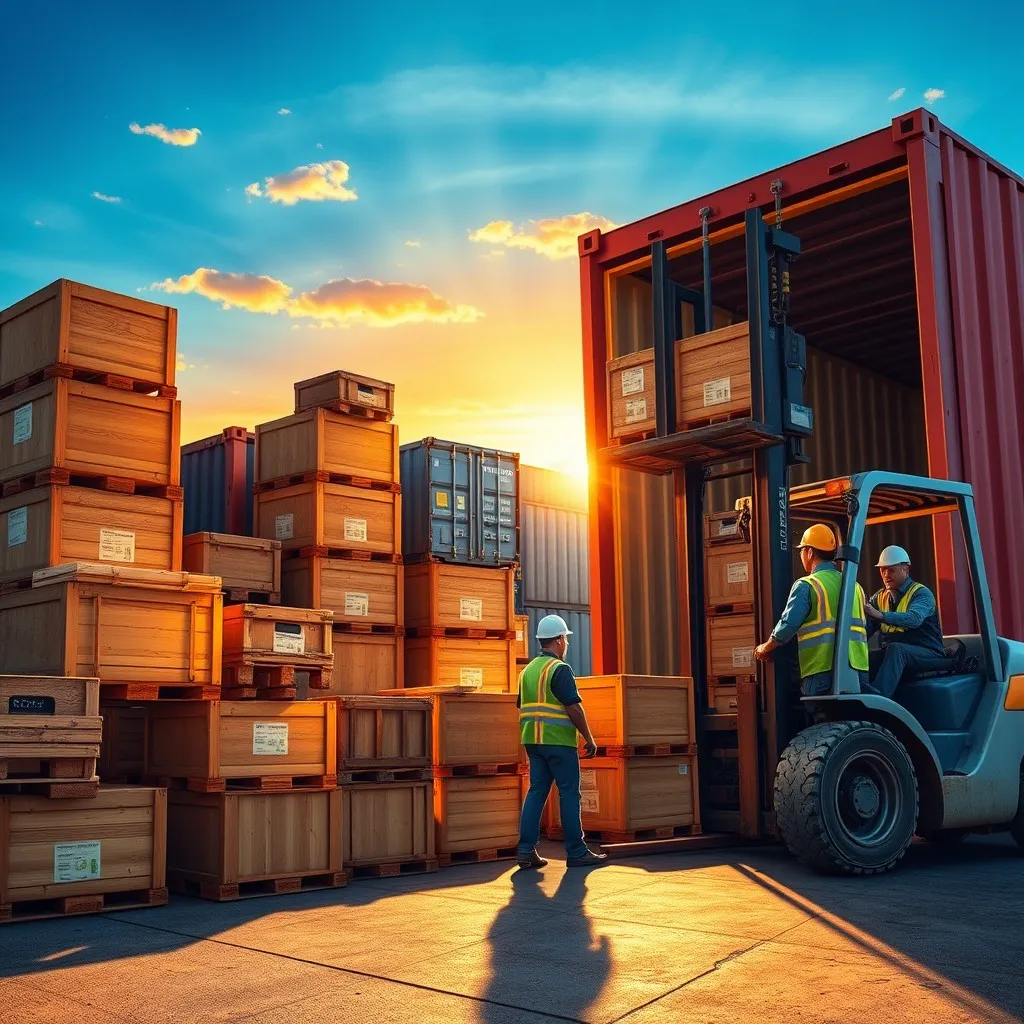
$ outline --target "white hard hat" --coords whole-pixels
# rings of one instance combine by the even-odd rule
[[[572,632],[563,618],[556,614],[551,614],[543,617],[538,623],[536,635],[536,639],[541,640],[550,640],[561,636],[572,635]]]
[[[908,552],[903,548],[897,545],[889,545],[882,551],[876,564],[876,568],[892,567],[904,564],[910,564],[911,560]]]

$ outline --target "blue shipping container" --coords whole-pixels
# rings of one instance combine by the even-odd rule
[[[519,558],[519,458],[517,454],[428,438],[400,447],[400,462],[402,501],[402,554],[412,558],[430,556],[446,561],[467,564],[511,565]]]
[[[253,532],[253,500],[255,435],[244,428],[228,427],[218,435],[182,446],[180,482],[184,492],[184,533],[210,532],[251,536]]]

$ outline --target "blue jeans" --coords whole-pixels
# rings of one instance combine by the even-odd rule
[[[872,688],[883,696],[892,698],[904,675],[912,675],[918,672],[933,671],[948,667],[949,663],[942,653],[922,647],[893,641],[871,654],[873,676],[871,682]]]
[[[577,747],[527,744],[525,748],[529,759],[530,769],[530,785],[522,811],[518,852],[519,857],[529,857],[539,839],[541,818],[553,781],[558,789],[560,813],[567,858],[584,857],[589,850],[585,844],[581,820],[580,767]]]

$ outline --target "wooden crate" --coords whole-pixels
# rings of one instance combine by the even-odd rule
[[[725,606],[750,605],[754,602],[754,583],[752,550],[750,544],[738,543],[718,545],[705,549],[705,603],[710,608]]]
[[[291,606],[323,609],[332,613],[335,623],[367,627],[396,627],[402,624],[404,613],[403,565],[398,564],[317,556],[287,559],[283,564],[282,586],[283,600]]]
[[[221,577],[223,589],[228,592],[259,594],[279,597],[281,592],[281,543],[275,540],[206,532],[200,532],[184,537],[182,549],[182,566],[186,571]]]
[[[101,781],[115,783],[138,782],[144,773],[145,749],[145,705],[126,701],[102,701],[100,707],[103,725],[98,771]]]
[[[111,374],[157,385],[175,385],[177,310],[169,307],[62,279],[0,312],[0,388],[57,363],[101,374]]]
[[[104,684],[144,684],[170,686],[219,687],[221,675],[222,597],[219,578],[170,572],[162,573],[132,568],[74,563],[36,572],[34,588],[0,597],[0,671],[11,674],[37,674],[96,677]]]
[[[507,850],[518,845],[522,800],[520,775],[451,778],[437,779],[434,783],[434,814],[437,830],[437,850],[439,854],[454,854],[476,851]]]
[[[738,710],[737,684],[733,683],[719,683],[710,680],[707,684],[707,703],[709,708],[721,713],[727,713],[736,714]]]
[[[530,660],[529,616],[525,615],[515,615],[513,619],[515,633],[514,646],[514,654],[517,662]]]
[[[168,879],[173,888],[196,892],[204,898],[229,899],[248,894],[248,890],[274,892],[300,888],[305,879],[324,885],[342,885],[342,855],[341,792],[336,789],[201,794],[185,791],[171,791],[168,795],[168,830],[167,863]],[[262,887],[259,883],[270,882],[284,883],[290,880],[293,884]]]
[[[349,696],[338,699],[338,770],[375,768],[386,769],[430,766],[432,761],[433,703],[428,699],[409,697],[398,700],[380,696]]]
[[[752,649],[756,646],[755,619],[753,613],[712,615],[707,618],[708,644],[708,675],[715,677],[751,676],[756,672]]]
[[[711,421],[735,417],[749,416],[751,408],[751,393],[749,324],[744,322],[676,341],[675,348],[676,398],[677,429],[682,431],[705,425]]]
[[[320,407],[256,426],[256,450],[255,479],[257,484],[271,482],[297,475],[320,473],[352,478],[360,481],[397,487],[399,483],[398,448],[398,433],[396,425],[338,413]]]
[[[332,615],[330,611],[298,607],[270,606],[254,604],[242,604],[223,608],[223,665],[254,664],[268,665],[273,664],[291,665],[300,669],[319,669],[333,665],[333,650]]]
[[[37,569],[78,561],[107,562],[152,570],[180,571],[182,555],[182,503],[181,499],[119,493],[102,489],[50,484],[0,499],[0,538],[6,537],[6,543],[0,542],[0,581],[27,578]]]
[[[435,858],[434,783],[427,781],[401,782],[346,785],[341,791],[343,806],[342,820],[338,835],[343,847],[345,865],[352,867],[392,864],[413,864]]]
[[[750,546],[749,520],[749,508],[746,513],[742,510],[725,511],[706,515],[704,519],[704,537],[706,548],[741,543]],[[750,499],[741,499],[745,504]]]
[[[0,797],[0,919],[92,912],[106,908],[104,896],[121,893],[139,893],[138,904],[166,902],[167,793],[163,788],[101,786],[97,795],[89,799],[56,801],[34,796]]]
[[[278,540],[284,551],[299,550],[312,547],[364,552],[392,556],[400,550],[401,524],[401,495],[338,484],[313,481],[257,494],[254,523],[257,536]]]
[[[433,705],[432,722],[432,747],[434,765],[441,767],[514,764],[520,760],[519,721],[516,695],[508,694],[475,692],[430,687],[400,691],[382,691],[381,696],[391,700],[403,701],[413,697],[430,699]]]
[[[132,392],[57,377],[0,400],[0,482],[26,478],[48,469],[64,470],[73,475],[109,478],[145,486],[177,485],[179,481],[180,404],[176,400],[136,394]]]
[[[517,677],[512,640],[425,637],[405,640],[405,675],[407,687],[419,687],[460,685],[476,687],[486,691],[506,693],[514,689]]]
[[[436,631],[445,635],[457,635],[483,631],[505,635],[513,628],[514,601],[512,569],[469,566],[436,562],[424,562],[405,567],[405,625],[409,631]]]
[[[335,631],[333,639],[334,651],[334,668],[330,687],[317,691],[316,697],[340,695],[371,695],[379,692],[402,687],[404,679],[404,639],[397,635],[350,633]]]
[[[321,407],[332,409],[337,412],[354,412],[388,421],[392,419],[394,412],[394,384],[342,370],[336,370],[329,373],[295,383],[295,414],[300,413],[312,408]]]
[[[628,675],[578,677],[577,684],[596,743],[602,747],[644,747],[669,744],[687,746],[696,742],[693,681],[687,677]]]
[[[650,348],[609,360],[606,365],[608,406],[608,437],[612,439],[656,430],[655,379],[654,348]]]
[[[145,774],[161,780],[187,780],[189,788],[201,792],[224,791],[227,780],[261,780],[263,789],[290,788],[293,783],[325,789],[337,785],[337,704],[333,701],[304,701],[292,702],[248,700],[244,701],[178,701],[156,702],[146,710]]]

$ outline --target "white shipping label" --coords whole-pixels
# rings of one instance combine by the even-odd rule
[[[790,416],[793,424],[808,430],[812,428],[813,415],[811,409],[805,406],[794,403],[790,403]]]
[[[346,517],[344,520],[344,541],[367,542],[367,521],[363,519],[350,518]]]
[[[87,881],[101,878],[101,843],[97,841],[62,844],[54,844],[53,851],[54,860],[53,873],[53,882],[59,883]]]
[[[13,509],[8,512],[7,535],[7,546],[12,547],[27,543],[27,507]]]
[[[626,423],[632,423],[642,421],[648,419],[647,403],[645,398],[628,400],[626,406]]]
[[[33,431],[33,410],[32,403],[28,403],[15,409],[13,416],[13,444],[17,445],[31,439]]]
[[[305,637],[301,625],[289,623],[275,623],[273,637],[273,653],[301,655],[305,653]]]
[[[378,394],[371,390],[365,391],[360,388],[357,392],[357,402],[361,404],[379,408],[384,408],[386,403],[384,395]]]
[[[595,790],[589,791],[581,792],[581,813],[599,813],[599,793]]]
[[[704,407],[729,403],[731,399],[731,378],[727,377],[704,382]]]
[[[462,597],[460,600],[460,619],[471,621],[482,621],[483,615],[483,603],[481,599],[466,598]]]
[[[518,643],[522,643],[524,639],[524,630],[521,628],[517,628],[516,633],[516,640]]]
[[[718,537],[731,536],[736,536],[739,532],[739,524],[737,520],[729,520],[718,522]]]
[[[281,541],[294,539],[294,514],[289,513],[276,516],[275,521],[275,539]]]
[[[478,687],[483,687],[484,675],[482,668],[475,668],[461,667],[459,677],[460,685]]]
[[[98,557],[100,561],[127,563],[133,563],[135,559],[135,551],[136,541],[134,532],[113,529],[101,528],[100,532]]]
[[[369,613],[369,593],[345,592],[345,616],[366,617]]]
[[[728,563],[726,567],[728,584],[734,584],[747,583],[749,579],[749,564],[746,562],[738,562],[736,563]]]
[[[623,397],[633,394],[643,392],[644,388],[644,369],[643,365],[623,370],[621,378],[621,393]]]
[[[597,790],[597,772],[593,769],[583,769],[580,774],[581,776],[581,790]]]
[[[679,775],[684,776],[689,775],[689,766],[686,764],[680,764],[678,767],[678,771]]]
[[[288,755],[288,722],[253,722],[252,755]]]
[[[732,649],[732,664],[734,668],[750,668],[753,664],[753,647],[741,647]]]

